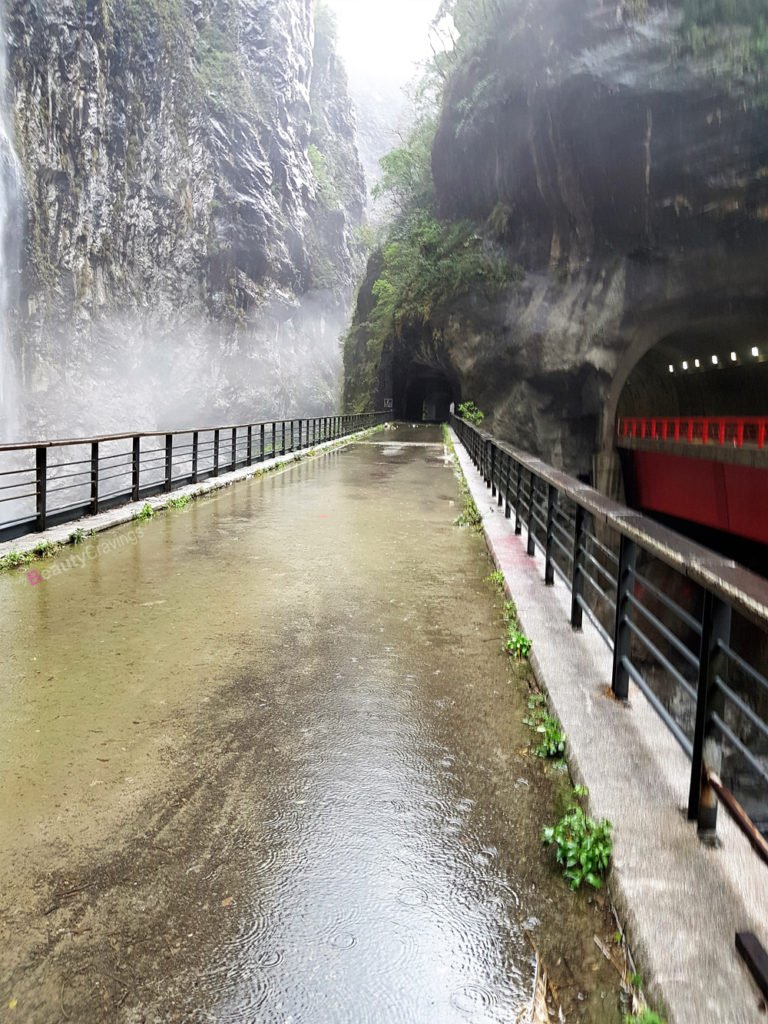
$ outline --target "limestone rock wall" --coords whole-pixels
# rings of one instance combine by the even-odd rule
[[[336,64],[333,37],[315,29],[312,0],[9,0],[10,60],[17,144],[26,183],[26,223],[17,332],[28,428],[38,431],[54,424],[67,431],[189,424],[331,410],[337,398],[338,338],[348,312],[361,258],[355,236],[363,217],[365,191],[345,77]],[[327,171],[338,202],[331,211],[310,152],[311,138],[322,124],[325,145],[345,155]]]

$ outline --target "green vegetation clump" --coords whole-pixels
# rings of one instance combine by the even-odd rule
[[[168,507],[176,510],[180,510],[188,507],[192,500],[190,494],[185,494],[177,497],[171,498],[168,501]]]
[[[25,552],[11,551],[0,558],[0,569],[14,569],[28,564],[35,560],[32,552]]]
[[[42,540],[35,544],[32,549],[32,556],[37,559],[52,556],[58,549],[59,545],[47,540]]]
[[[624,1024],[666,1024],[665,1020],[658,1014],[648,1009],[647,1009],[636,1015],[626,1015],[624,1019]]]
[[[485,414],[471,401],[460,404],[458,409],[459,415],[463,420],[476,426],[482,424],[485,419]]]
[[[455,524],[461,527],[468,527],[478,532],[482,530],[482,517],[471,495],[467,492],[464,496],[464,510],[458,518]]]
[[[544,696],[537,693],[531,695],[528,702],[529,714],[523,721],[542,739],[534,748],[534,755],[544,759],[555,759],[563,756],[565,749],[566,737],[558,720],[548,713],[544,706]]]
[[[530,655],[532,647],[532,641],[520,630],[510,625],[505,642],[506,650],[517,660],[527,660]]]
[[[504,645],[506,650],[515,660],[524,661],[529,658],[532,647],[532,641],[522,631],[518,621],[516,604],[512,601],[506,601],[504,605],[504,617],[507,628]]]
[[[69,542],[73,545],[79,545],[85,542],[86,532],[82,528],[78,528],[70,534],[69,538]]]
[[[155,514],[155,510],[149,502],[145,502],[141,509],[136,511],[133,515],[133,519],[137,521],[146,521],[152,519]]]
[[[597,821],[587,816],[581,805],[573,804],[555,825],[543,829],[542,840],[546,847],[554,846],[557,862],[563,869],[564,877],[574,891],[584,883],[596,889],[601,889],[612,855],[612,824],[606,820]],[[574,795],[584,794],[581,790]]]
[[[503,591],[505,580],[503,572],[499,571],[494,571],[487,576],[484,581]]]
[[[338,189],[329,169],[327,158],[313,142],[308,148],[308,156],[313,172],[317,188],[318,196],[328,210],[341,209],[342,204]]]

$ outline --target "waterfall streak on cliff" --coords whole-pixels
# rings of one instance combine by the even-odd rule
[[[4,16],[0,10],[0,123],[0,391],[0,440],[7,440],[11,434],[15,434],[18,418],[17,374],[11,325],[12,298],[17,278],[19,233],[18,229],[21,192],[21,172],[13,141],[13,119],[7,69],[7,40]]]

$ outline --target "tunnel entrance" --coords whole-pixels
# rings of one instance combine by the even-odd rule
[[[625,501],[633,507],[714,550],[764,574],[768,558],[762,514],[768,492],[768,451],[759,427],[768,415],[768,347],[765,342],[766,317],[748,318],[731,317],[692,324],[664,337],[637,362],[626,380],[618,400],[614,441],[619,451]]]
[[[459,401],[457,391],[446,372],[433,367],[417,367],[411,366],[401,379],[400,394],[395,408],[398,418],[417,423],[422,422],[440,423],[447,422],[452,404]]]

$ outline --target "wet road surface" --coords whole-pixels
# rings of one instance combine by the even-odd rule
[[[530,1004],[536,947],[550,972],[569,1021],[618,1022],[617,978],[595,946],[594,934],[609,939],[613,925],[602,898],[570,895],[541,849],[538,832],[562,799],[564,777],[531,757],[525,715],[528,679],[502,654],[500,606],[483,578],[490,570],[481,537],[453,525],[461,507],[458,485],[437,428],[403,428],[247,483],[145,524],[112,532],[113,547],[68,568],[69,550],[47,564],[62,570],[34,588],[17,572],[0,577],[0,637],[4,654],[0,695],[0,1018],[24,1021],[280,1022],[284,1024],[509,1024]]]

